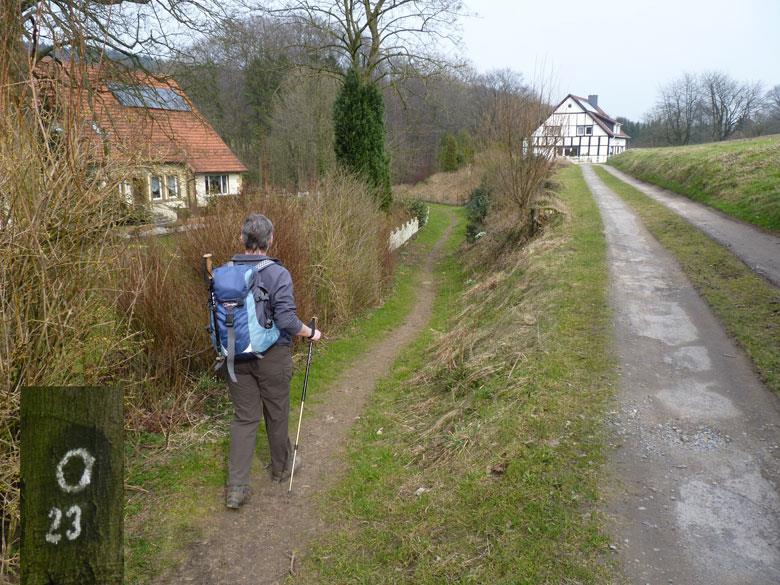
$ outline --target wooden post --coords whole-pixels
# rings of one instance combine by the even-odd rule
[[[121,585],[123,580],[123,511],[124,499],[123,394],[120,389],[80,387],[26,387],[21,391],[21,585]]]

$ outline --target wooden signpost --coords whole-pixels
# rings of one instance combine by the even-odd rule
[[[27,387],[21,391],[21,585],[121,585],[123,578],[123,557],[122,553],[124,488],[123,465],[123,392],[119,389],[80,387]]]

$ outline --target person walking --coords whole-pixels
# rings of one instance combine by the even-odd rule
[[[268,294],[273,321],[279,330],[279,339],[261,356],[235,361],[235,381],[226,376],[234,413],[231,427],[226,504],[227,508],[236,509],[247,502],[251,493],[249,482],[258,425],[262,415],[265,425],[270,451],[271,478],[280,483],[291,476],[292,450],[288,433],[288,422],[290,407],[290,385],[292,374],[291,346],[294,336],[300,336],[316,342],[321,339],[321,332],[306,325],[297,317],[291,275],[277,259],[269,258],[267,254],[273,242],[274,230],[272,222],[262,214],[252,213],[245,218],[241,231],[244,253],[234,255],[231,261],[235,264],[251,266],[266,260],[275,261],[262,270],[262,283]],[[299,455],[296,461],[296,473],[301,464]]]

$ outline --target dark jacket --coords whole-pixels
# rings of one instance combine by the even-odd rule
[[[281,334],[276,345],[288,346],[292,345],[292,339],[300,330],[303,324],[296,314],[296,307],[293,292],[293,285],[291,275],[278,260],[272,258],[276,263],[263,269],[261,273],[262,286],[268,291],[274,321]],[[237,254],[232,257],[232,261],[237,264],[256,264],[269,257],[263,255],[247,254]]]

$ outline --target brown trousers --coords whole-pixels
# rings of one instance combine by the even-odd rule
[[[228,387],[234,407],[234,416],[231,426],[231,438],[229,454],[228,486],[248,485],[255,446],[256,434],[262,412],[270,449],[272,471],[280,475],[288,465],[288,457],[292,454],[288,433],[288,422],[290,406],[290,383],[292,375],[292,360],[290,346],[273,346],[262,359],[235,363],[236,384],[228,378]]]

